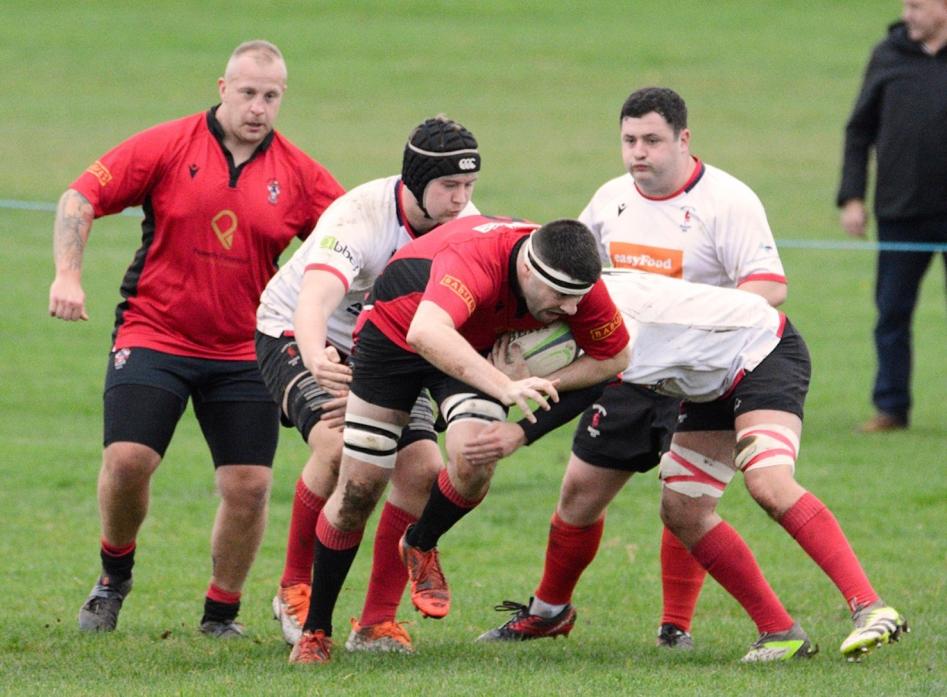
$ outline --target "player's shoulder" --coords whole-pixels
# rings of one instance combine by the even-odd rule
[[[193,139],[195,135],[204,132],[210,135],[209,130],[206,124],[207,112],[201,112],[158,123],[146,128],[131,136],[126,140],[131,141],[135,140],[145,142],[151,145],[169,144],[181,141],[185,142]]]
[[[598,187],[590,200],[590,204],[594,206],[603,205],[619,197],[625,197],[630,193],[634,192],[634,180],[628,172],[607,181]]]
[[[395,199],[395,187],[399,176],[392,176],[365,182],[353,188],[332,202],[321,218],[318,229],[332,227],[347,234],[369,233],[380,236],[389,228],[398,226]]]
[[[278,130],[274,130],[270,147],[274,149],[289,167],[302,173],[309,175],[314,173],[321,176],[332,176],[328,169]]]
[[[695,188],[695,193],[709,195],[724,204],[739,205],[743,203],[759,204],[759,197],[748,184],[736,176],[718,167],[704,163],[704,174]]]

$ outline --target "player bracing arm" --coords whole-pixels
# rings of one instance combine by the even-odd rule
[[[55,276],[50,288],[49,299],[49,315],[66,321],[89,320],[85,305],[85,295],[81,283],[81,276],[84,250],[87,243],[94,217],[93,205],[81,194],[73,189],[66,189],[59,201],[54,225],[53,248]]]
[[[778,307],[786,300],[788,291],[786,282],[767,280],[746,280],[738,286],[739,289],[762,296],[772,307]]]
[[[406,340],[415,351],[438,369],[492,396],[507,406],[515,404],[521,409],[528,420],[535,421],[535,416],[528,400],[532,400],[545,410],[550,409],[549,400],[559,401],[556,383],[543,378],[532,377],[516,380],[511,379],[477,352],[456,329],[449,314],[433,302],[422,300],[407,332]]]
[[[324,389],[335,397],[344,397],[348,392],[348,386],[351,381],[351,368],[341,362],[341,357],[334,347],[326,345],[328,320],[344,297],[345,288],[340,279],[331,272],[313,269],[304,274],[298,302],[293,318],[294,333],[305,365]]]

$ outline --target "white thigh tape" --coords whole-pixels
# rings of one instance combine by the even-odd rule
[[[745,472],[754,469],[783,465],[787,465],[794,469],[799,449],[799,438],[794,431],[787,427],[775,424],[760,424],[742,430],[737,433],[737,441],[735,455],[735,466]]]
[[[663,455],[660,462],[659,473],[664,486],[671,490],[693,498],[704,496],[720,498],[734,474],[734,469],[728,465],[705,456],[700,453],[672,443],[670,450]]]

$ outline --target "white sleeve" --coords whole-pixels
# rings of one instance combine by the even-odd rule
[[[785,273],[762,202],[750,188],[740,182],[734,182],[735,186],[716,221],[716,240],[717,252],[727,274],[737,285],[751,279],[785,281]]]
[[[377,236],[376,226],[354,207],[340,205],[325,211],[313,234],[314,239],[305,261],[305,270],[315,267],[333,271],[343,279],[348,290],[365,265],[365,261],[371,250],[373,238]]]
[[[604,224],[601,214],[603,208],[597,203],[601,198],[601,188],[592,198],[580,214],[578,220],[587,226],[591,231],[595,239],[599,254],[603,264],[610,266],[611,262],[603,240],[602,231]]]

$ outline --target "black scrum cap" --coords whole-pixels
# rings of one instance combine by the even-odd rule
[[[402,181],[415,197],[422,210],[427,214],[423,201],[424,191],[431,180],[448,175],[473,173],[480,170],[481,160],[476,139],[471,132],[455,121],[440,116],[428,119],[414,129],[405,146],[402,171]]]

